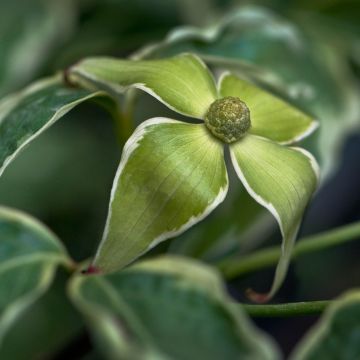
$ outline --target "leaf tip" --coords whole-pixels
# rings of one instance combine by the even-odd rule
[[[266,303],[267,302],[271,299],[271,295],[267,293],[259,293],[250,288],[246,290],[246,294],[247,298],[253,302],[260,304]]]
[[[90,265],[88,268],[82,271],[82,274],[87,275],[100,274],[101,272],[101,270],[97,267],[93,265]]]

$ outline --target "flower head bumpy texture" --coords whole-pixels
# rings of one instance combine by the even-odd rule
[[[246,104],[237,97],[229,96],[217,100],[212,103],[205,117],[205,123],[214,136],[227,143],[231,143],[238,140],[247,133],[251,125],[249,109]]]

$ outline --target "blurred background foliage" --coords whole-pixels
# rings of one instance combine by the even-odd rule
[[[329,229],[360,219],[360,138],[359,134],[360,114],[359,89],[360,67],[360,3],[356,0],[273,0],[265,1],[189,0],[0,0],[0,96],[15,91],[36,79],[64,69],[84,56],[95,55],[109,55],[123,57],[161,57],[185,51],[199,53],[217,75],[224,69],[229,69],[251,79],[312,114],[321,122],[320,129],[305,144],[317,157],[322,166],[323,182],[308,211],[301,232],[301,236]],[[112,181],[121,153],[110,116],[94,104],[86,103],[68,115],[32,144],[8,169],[0,181],[0,203],[27,211],[43,221],[63,240],[75,260],[83,260],[94,253],[103,229]],[[168,251],[202,258],[211,262],[230,254],[245,254],[261,245],[280,244],[274,221],[241,189],[231,186],[230,195],[219,209],[204,221],[178,238],[158,247],[155,252]],[[30,310],[22,322],[11,330],[1,355],[15,358],[96,358],[79,317],[64,296],[64,274],[60,273],[50,292]],[[287,281],[275,301],[295,301],[331,298],[348,288],[360,284],[359,244],[355,242],[341,247],[302,257],[293,262]],[[309,318],[258,321],[259,325],[274,335],[287,353],[316,318]],[[136,94],[134,116],[135,124],[154,116],[171,116],[172,112],[146,94]],[[262,290],[266,290],[272,276],[272,269],[229,282],[230,293],[242,299],[244,289],[255,284]]]

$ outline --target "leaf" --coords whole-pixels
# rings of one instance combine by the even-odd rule
[[[28,0],[24,2],[23,0],[0,1],[0,96],[3,96],[7,92],[16,90],[20,86],[24,86],[28,81],[33,79],[34,76],[46,62],[55,49],[59,48],[72,30],[74,21],[74,11],[72,2],[68,1],[56,1]]]
[[[348,67],[348,60],[338,47],[329,47],[324,39],[317,41],[313,37],[309,37],[305,29],[264,7],[245,5],[232,10],[216,24],[202,29],[188,26],[176,28],[162,42],[146,48],[134,56],[138,58],[162,58],[185,52],[191,52],[197,54],[208,64],[217,69],[226,69],[247,77],[268,88],[313,116],[319,121],[321,129],[307,146],[319,159],[324,179],[336,169],[340,149],[345,139],[357,127],[360,111],[359,90]]]
[[[293,360],[347,360],[360,359],[360,290],[354,290],[337,299],[330,307],[326,309],[324,314],[317,324],[309,331],[298,345],[290,358]]]
[[[165,118],[155,118],[146,121],[140,125],[125,145],[122,157],[114,182],[111,195],[109,212],[104,236],[93,264],[102,271],[113,271],[121,268],[162,241],[181,233],[204,218],[222,202],[227,192],[228,180],[223,155],[223,145],[210,135],[203,124],[191,124]]]
[[[222,283],[217,273],[210,268],[194,261],[178,257],[163,257],[158,259],[142,262],[123,271],[103,276],[77,276],[72,279],[69,288],[69,293],[73,301],[85,317],[106,358],[111,359],[200,359],[245,359],[262,360],[279,358],[277,350],[272,342],[253,326],[240,307],[231,301],[226,294]]]
[[[183,54],[172,58],[160,60],[148,61],[121,60],[103,57],[86,59],[70,68],[69,73],[69,78],[74,82],[93,89],[101,88],[114,91],[116,93],[123,93],[127,88],[132,87],[138,88],[147,92],[173,110],[189,116],[202,119],[211,104],[217,98],[217,93],[214,81],[211,74],[201,60],[195,56],[190,54]]]
[[[60,264],[70,266],[71,262],[64,249],[55,235],[34,219],[20,212],[3,207],[0,207],[0,319],[0,345],[10,326],[14,323],[24,310],[46,291],[52,281],[56,267]]]
[[[66,294],[66,284],[68,281],[68,271],[62,271],[56,274],[54,281],[45,294],[38,299],[27,308],[26,312],[22,313],[21,320],[14,323],[7,333],[0,347],[0,358],[22,360],[50,358],[63,349],[65,349],[75,338],[79,337],[84,326],[81,315],[69,300]]]
[[[275,278],[269,294],[253,294],[252,297],[255,301],[262,302],[269,300],[280,287],[286,274],[294,242],[304,211],[317,185],[318,177],[318,168],[315,159],[305,150],[298,148],[288,148],[266,139],[253,135],[247,135],[241,140],[230,146],[231,159],[237,174],[250,195],[260,204],[269,210],[278,223],[283,237],[282,252],[276,271]]]
[[[238,97],[246,103],[250,111],[251,121],[251,126],[250,133],[268,138],[274,141],[284,144],[293,143],[299,141],[310,134],[318,126],[317,122],[313,121],[310,117],[277,97],[263,90],[258,87],[231,74],[226,73],[221,77],[219,86],[221,97],[232,96]]]
[[[270,234],[275,228],[272,217],[264,208],[257,204],[241,185],[231,187],[231,193],[227,195],[226,201],[221,204],[215,214],[209,216],[201,222],[170,242],[168,252],[201,259],[207,262],[213,262],[225,256],[229,256],[230,253],[241,254],[257,247],[261,242],[266,240]],[[241,216],[239,216],[239,209],[242,208]]]
[[[0,176],[5,169],[23,149],[28,144],[73,108],[84,101],[99,96],[104,96],[104,93],[98,92],[91,92],[87,90],[80,89],[68,88],[63,85],[60,76],[40,81],[30,86],[17,94],[11,95],[4,99],[0,103]]]

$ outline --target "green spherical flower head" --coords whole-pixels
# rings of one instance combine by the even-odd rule
[[[250,116],[250,112],[246,104],[238,98],[229,96],[217,100],[212,103],[205,117],[205,124],[212,133],[216,137],[227,143],[235,142],[245,135],[251,126]]]

